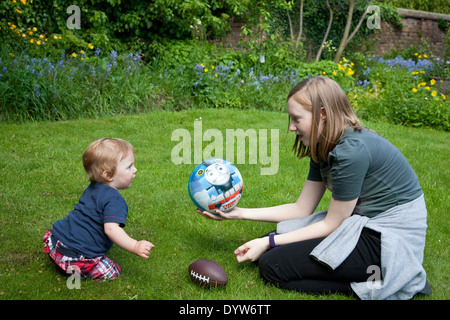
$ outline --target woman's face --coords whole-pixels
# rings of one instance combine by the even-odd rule
[[[302,142],[306,147],[310,146],[310,140],[312,124],[313,118],[312,111],[307,109],[301,104],[297,102],[291,97],[287,103],[288,109],[288,113],[291,119],[289,130],[295,132],[299,137]],[[324,126],[326,116],[322,111],[320,119],[318,134],[320,135]]]

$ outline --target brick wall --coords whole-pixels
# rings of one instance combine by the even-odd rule
[[[427,42],[432,49],[434,54],[443,57],[444,53],[445,34],[438,28],[438,19],[442,19],[450,23],[450,15],[433,13],[415,10],[397,9],[402,18],[404,29],[398,30],[381,22],[381,29],[377,31],[373,37],[379,38],[373,50],[374,51],[379,54],[383,54],[389,52],[393,49],[402,49],[411,46],[421,46],[423,42]]]
[[[231,27],[231,32],[226,36],[221,39],[220,42],[226,46],[237,48],[238,44],[242,37],[241,36],[242,28],[244,25],[244,23],[239,21],[235,21],[232,17],[229,21],[230,29]],[[220,41],[215,41],[218,42]]]
[[[414,10],[400,9],[399,7],[398,11],[402,18],[402,22],[404,26],[403,30],[398,30],[381,22],[381,29],[377,31],[372,38],[376,37],[380,39],[373,47],[373,53],[383,54],[389,52],[393,49],[402,49],[414,45],[420,46],[423,41],[427,41],[431,48],[433,48],[433,53],[444,58],[450,59],[449,57],[444,57],[444,41],[445,35],[438,27],[438,19],[442,19],[450,23],[450,15],[446,14],[440,14]],[[232,19],[229,21],[232,32],[220,41],[227,46],[236,47],[240,39],[241,30],[243,23]]]

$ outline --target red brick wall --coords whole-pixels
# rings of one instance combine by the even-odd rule
[[[405,27],[401,30],[395,29],[394,27],[388,26],[383,22],[381,22],[381,29],[377,31],[373,37],[380,38],[373,49],[376,53],[381,54],[389,52],[393,49],[402,49],[411,46],[416,46],[420,47],[423,43],[427,43],[432,49],[434,54],[439,55],[443,57],[444,53],[445,34],[438,28],[438,19],[440,18],[450,23],[450,15],[438,14],[420,11],[401,9],[397,9],[402,17],[402,22]]]
[[[403,30],[398,30],[381,22],[381,29],[377,31],[373,37],[379,38],[378,42],[373,46],[372,53],[382,54],[390,52],[393,49],[402,49],[414,45],[420,46],[423,42],[427,42],[432,49],[433,47],[433,53],[444,58],[450,59],[449,57],[444,57],[444,41],[445,35],[438,27],[438,18],[443,19],[450,23],[450,15],[433,13],[421,11],[402,9],[397,9],[402,18],[402,22],[404,26]],[[242,29],[243,23],[232,19],[229,21],[232,32],[221,40],[223,44],[233,47],[237,47]]]

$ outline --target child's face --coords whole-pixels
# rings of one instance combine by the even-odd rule
[[[310,140],[312,120],[312,112],[306,109],[292,98],[287,101],[288,109],[288,113],[291,119],[290,125],[289,126],[289,130],[295,132],[299,137],[302,142],[304,146],[309,146]]]
[[[133,152],[128,152],[128,156],[119,161],[114,175],[108,185],[116,189],[124,189],[128,188],[133,181],[133,179],[137,170],[134,165],[134,156]]]
[[[310,140],[312,124],[313,118],[312,111],[308,110],[301,104],[296,101],[292,98],[290,98],[287,103],[288,107],[288,113],[291,119],[289,130],[294,132],[298,135],[304,146],[310,146]],[[320,118],[318,132],[319,136],[324,126],[325,119],[325,115],[323,113]]]

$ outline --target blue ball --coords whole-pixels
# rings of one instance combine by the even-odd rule
[[[230,162],[223,159],[213,158],[204,161],[193,170],[189,178],[188,185],[189,194],[191,199],[197,207],[203,211],[207,211],[216,214],[215,210],[219,210],[223,212],[227,212],[233,209],[237,204],[242,196],[243,188],[243,179],[238,169]]]

